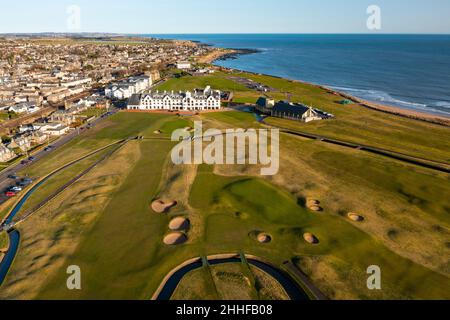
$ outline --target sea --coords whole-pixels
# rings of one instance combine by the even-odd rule
[[[303,81],[327,86],[338,91],[344,92],[370,101],[437,115],[450,116],[450,35],[390,35],[298,34],[184,34],[166,35],[145,35],[157,38],[191,40],[216,47],[258,50],[255,54],[240,55],[232,59],[215,61],[216,65]]]

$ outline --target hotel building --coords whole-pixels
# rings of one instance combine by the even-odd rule
[[[221,107],[221,92],[217,90],[212,90],[209,86],[202,90],[197,89],[192,92],[188,91],[175,93],[176,92],[160,92],[158,91],[140,95],[136,94],[131,97],[128,104],[128,110],[157,110],[180,111],[196,111],[219,110]]]

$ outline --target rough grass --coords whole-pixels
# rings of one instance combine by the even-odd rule
[[[259,299],[264,300],[289,300],[289,297],[279,282],[264,271],[254,266],[250,266],[250,269],[254,277],[255,283],[255,288],[258,293]]]
[[[401,257],[395,254],[377,241],[337,216],[310,213],[297,204],[296,198],[277,190],[270,185],[258,179],[241,179],[220,177],[207,173],[200,173],[192,192],[192,203],[200,206],[208,216],[205,242],[216,244],[224,249],[232,247],[239,238],[240,247],[247,252],[255,253],[279,262],[297,256],[331,256],[351,264],[354,275],[360,282],[367,278],[364,270],[370,265],[375,264],[382,268],[386,286],[380,296],[367,290],[359,291],[359,288],[349,286],[347,290],[358,297],[387,298],[443,298],[447,296],[445,287],[450,283],[448,278]],[[253,230],[263,230],[273,236],[273,242],[263,247],[255,245],[247,234]],[[312,232],[321,240],[320,246],[309,246],[301,239],[304,232]],[[424,277],[428,279],[426,283],[416,281]],[[200,190],[211,190],[207,196]]]
[[[66,274],[62,270],[56,273],[49,283],[39,294],[39,298],[101,299],[118,299],[145,298],[152,294],[144,290],[153,276],[149,267],[157,261],[156,257],[161,246],[160,238],[164,233],[166,218],[162,215],[157,215],[151,212],[149,205],[151,200],[154,196],[161,177],[161,169],[166,159],[167,154],[171,147],[171,143],[150,141],[139,144],[141,156],[136,162],[133,169],[109,203],[102,212],[93,228],[86,232],[76,251],[68,259],[67,263],[79,265],[83,271],[83,275],[85,283],[84,290],[77,292],[69,292],[61,287],[61,281],[65,282]],[[116,287],[121,290],[111,290]]]
[[[131,167],[122,165],[126,162],[132,163],[139,158],[139,146],[134,142],[130,142],[110,158],[100,167],[92,171],[67,190],[21,225],[19,229],[21,233],[21,243],[18,254],[2,288],[0,295],[1,299],[34,299],[52,278],[55,274],[64,273],[70,262],[68,260],[73,253],[84,236],[94,225],[102,212],[122,183]],[[59,284],[64,291],[65,281]]]
[[[218,300],[219,298],[214,282],[211,276],[209,267],[204,267],[192,271],[185,275],[177,287],[171,299],[172,300],[188,300],[192,301],[199,300]]]
[[[203,267],[199,269],[192,271],[185,275],[177,287],[171,299],[174,300],[269,300],[289,300],[288,296],[281,285],[273,278],[268,274],[260,269],[251,265],[248,271],[241,263],[227,263],[220,265]]]
[[[51,195],[73,178],[80,174],[90,166],[103,157],[107,153],[111,151],[109,148],[101,152],[79,162],[67,168],[53,176],[48,180],[28,198],[27,202],[23,206],[19,212],[16,217],[18,218],[29,210],[35,207],[44,199],[45,199]],[[37,177],[33,177],[34,179],[39,178]]]
[[[0,232],[0,250],[7,248],[9,245],[9,239],[7,233],[5,231],[1,231],[3,232]]]

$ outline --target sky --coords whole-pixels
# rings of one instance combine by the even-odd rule
[[[101,32],[135,34],[165,34],[214,33],[441,33],[450,34],[450,0],[271,0],[38,0],[0,0],[0,33],[69,32]],[[367,27],[368,14],[367,8],[371,5],[377,5],[380,9],[381,29],[371,30]]]

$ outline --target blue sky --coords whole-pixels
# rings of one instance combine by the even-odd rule
[[[367,30],[366,23],[368,17],[366,10],[369,5],[377,5],[381,8],[382,26],[380,33],[450,33],[450,0],[289,0],[38,0],[14,0],[1,5],[0,13],[0,33],[39,32],[67,32],[71,31],[94,32],[139,33],[157,34],[162,33],[362,33],[375,32]],[[69,29],[67,9],[71,5],[78,5],[81,10],[80,28],[76,30]]]

